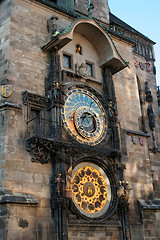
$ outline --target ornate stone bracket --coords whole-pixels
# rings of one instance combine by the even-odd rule
[[[30,152],[31,157],[31,161],[34,162],[39,162],[43,164],[47,163],[51,161],[51,149],[53,152],[53,147],[50,142],[46,141],[47,140],[36,138],[37,137],[32,137],[26,140],[26,148],[28,152]]]
[[[22,91],[23,99],[23,104],[26,105],[30,104],[38,106],[41,108],[44,108],[48,102],[48,98],[44,96],[42,96],[38,94],[31,93],[26,90],[24,91]]]

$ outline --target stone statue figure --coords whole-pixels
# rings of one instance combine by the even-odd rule
[[[151,129],[152,131],[154,129],[156,124],[155,123],[155,115],[153,111],[152,104],[148,107],[147,112],[149,120],[149,126]]]
[[[132,188],[129,189],[128,184],[128,182],[120,181],[119,182],[119,186],[117,188],[117,195],[119,199],[120,202],[128,202],[129,198],[129,193]]]
[[[53,36],[54,38],[55,33],[57,33],[58,35],[59,31],[57,31],[57,26],[56,22],[58,19],[58,17],[53,14],[50,18],[51,19],[48,19],[47,23],[47,27],[48,31],[50,34],[50,36],[51,40]]]
[[[52,96],[54,103],[64,104],[64,94],[65,96],[64,91],[64,87],[61,83],[60,86],[58,82],[53,82],[52,92]]]
[[[55,183],[57,186],[57,192],[59,197],[62,196],[63,189],[63,185],[64,181],[62,178],[61,174],[59,174],[55,181]]]
[[[72,194],[72,167],[70,167],[68,171],[66,173],[66,187],[65,192],[66,190],[66,196],[67,198],[71,198]]]
[[[84,77],[87,77],[88,75],[87,67],[86,64],[82,63],[79,67],[78,73],[80,73],[78,74]]]

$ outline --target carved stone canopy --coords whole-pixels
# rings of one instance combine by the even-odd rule
[[[44,108],[46,105],[48,101],[48,100],[45,96],[41,96],[41,95],[35,93],[31,93],[26,90],[24,91],[22,91],[23,99],[23,104],[26,105],[30,104],[32,105],[36,105],[37,107],[39,106],[40,108]]]
[[[59,50],[63,48],[66,45],[73,40],[73,32],[83,35],[87,40],[91,42],[94,47],[97,51],[99,58],[99,67],[103,67],[102,68],[106,66],[110,67],[112,74],[114,74],[119,71],[128,66],[127,62],[122,58],[117,49],[112,39],[108,33],[108,32],[104,30],[96,20],[87,18],[83,18],[73,21],[70,26],[61,32],[54,38],[43,46],[42,45],[42,50],[46,51],[47,52],[52,52],[55,47]],[[97,47],[97,42],[99,43]]]

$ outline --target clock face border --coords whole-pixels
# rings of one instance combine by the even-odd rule
[[[93,146],[97,145],[102,142],[105,138],[107,134],[108,128],[108,124],[106,112],[102,104],[99,100],[92,92],[85,89],[77,88],[68,91],[65,97],[65,103],[61,111],[62,121],[63,121],[63,125],[66,130],[73,139],[82,144],[87,144],[85,145]],[[86,107],[86,109],[90,107],[91,109],[89,112],[93,117],[97,125],[96,126],[96,131],[92,133],[90,133],[84,130],[81,130],[79,125],[80,121],[80,117],[75,117],[75,115],[78,116],[80,107]],[[81,96],[79,95],[84,96],[84,103],[82,99],[81,106],[78,100],[76,103],[76,99],[75,96]],[[90,104],[86,102],[85,98],[89,101],[93,102],[93,107],[88,105]],[[70,101],[72,105],[73,103],[74,110],[69,110],[73,108],[67,105]],[[75,112],[77,111],[78,113]]]

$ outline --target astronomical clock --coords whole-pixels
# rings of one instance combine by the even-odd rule
[[[78,142],[82,144],[86,144],[91,146],[95,146],[103,141],[107,133],[107,118],[105,110],[102,104],[94,94],[93,94],[89,91],[82,89],[78,88],[76,89],[70,90],[66,95],[65,99],[65,103],[63,108],[62,111],[62,117],[65,129],[70,135],[70,136]]]
[[[63,124],[65,130],[74,144],[79,146],[79,149],[82,149],[79,159],[73,162],[71,192],[72,204],[80,216],[86,219],[96,220],[108,218],[113,210],[116,206],[115,195],[116,195],[115,188],[115,180],[112,173],[107,164],[104,163],[104,160],[98,157],[98,153],[94,153],[94,157],[90,157],[90,152],[94,150],[103,148],[103,145],[106,144],[109,137],[108,130],[108,118],[107,113],[103,99],[95,90],[80,85],[68,88],[65,94],[65,99],[63,107],[61,111]],[[83,154],[83,148],[87,149],[85,156]]]

